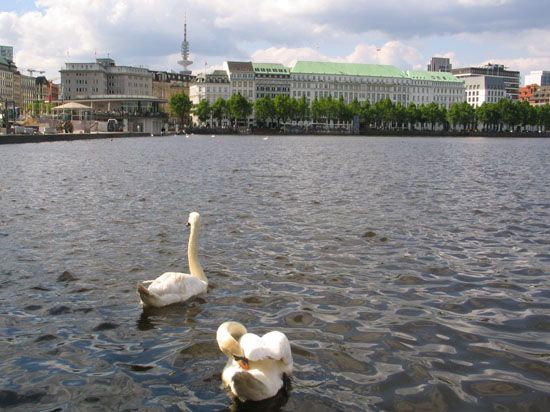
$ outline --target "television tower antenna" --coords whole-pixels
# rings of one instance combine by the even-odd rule
[[[182,59],[177,63],[184,68],[179,72],[182,74],[191,75],[191,70],[188,69],[188,66],[192,65],[193,61],[189,60],[189,53],[190,49],[189,47],[189,43],[187,39],[187,28],[186,15],[185,13],[184,22],[184,39],[181,45],[181,55]]]

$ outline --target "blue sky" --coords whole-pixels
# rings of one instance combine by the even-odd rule
[[[424,69],[431,56],[449,56],[454,67],[498,63],[525,74],[532,70],[550,70],[550,0],[540,0],[358,0],[231,0],[0,0],[0,44],[14,46],[15,63],[21,69],[44,70],[49,78],[59,77],[58,71],[67,62],[83,62],[110,55],[120,65],[135,65],[161,70],[178,70],[179,50],[183,35],[183,21],[186,14],[194,71],[211,70],[220,66],[224,60],[274,61],[290,65],[297,59],[366,63],[392,64],[404,69]]]

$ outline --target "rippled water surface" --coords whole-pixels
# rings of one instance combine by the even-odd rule
[[[225,410],[342,411],[369,410],[404,411],[486,410],[505,411],[550,411],[550,185],[550,141],[541,139],[481,139],[318,137],[185,137],[177,136],[0,146],[0,410],[74,410],[221,411]],[[219,324],[228,319],[240,321],[258,335],[275,328],[286,333],[291,341],[296,369],[289,394],[262,405],[236,405],[220,387],[225,357],[217,347],[214,334]],[[135,288],[136,283],[170,270],[186,271],[187,216],[194,209],[204,218],[198,252],[210,282],[208,293],[184,305],[143,312]]]

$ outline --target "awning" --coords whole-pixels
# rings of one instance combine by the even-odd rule
[[[89,110],[92,109],[88,106],[75,102],[69,102],[62,105],[53,108],[52,110]]]

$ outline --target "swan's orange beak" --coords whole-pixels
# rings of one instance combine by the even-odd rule
[[[239,366],[243,369],[245,370],[249,370],[250,368],[250,366],[247,359],[242,360],[238,361]]]
[[[251,369],[250,368],[249,361],[245,357],[235,356],[234,357],[234,358],[242,369],[247,370]]]

